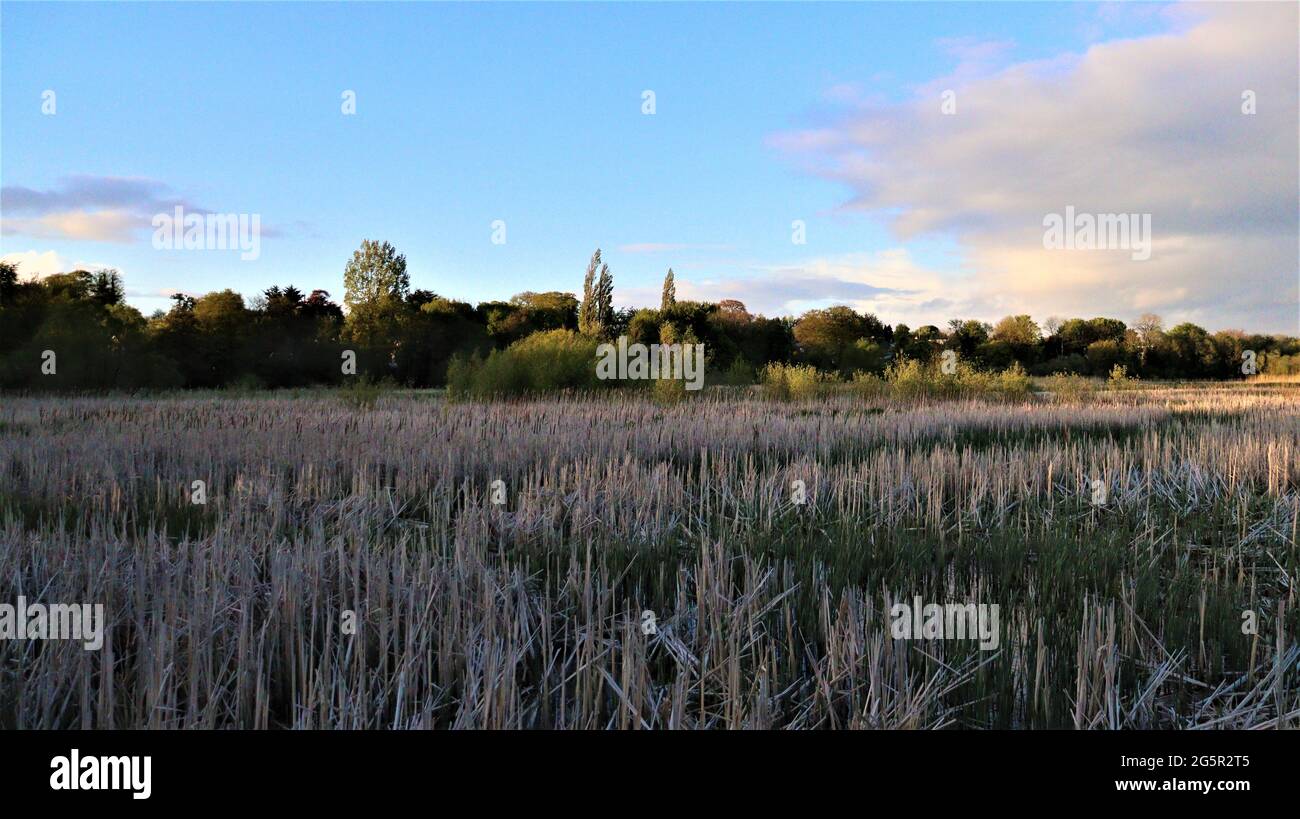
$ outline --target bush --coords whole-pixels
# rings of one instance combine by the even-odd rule
[[[776,400],[800,400],[817,397],[826,394],[836,380],[832,375],[821,372],[811,365],[797,365],[778,363],[772,363],[763,368],[761,380],[764,396]]]
[[[1008,400],[1020,400],[1029,398],[1032,393],[1032,380],[1021,365],[1017,361],[996,376],[996,383],[993,390],[1002,398]]]
[[[596,341],[565,328],[535,333],[513,344],[504,351],[492,351],[485,360],[475,355],[468,358],[456,357],[449,363],[447,379],[450,397],[489,397],[552,392],[561,390],[591,388],[600,384],[595,375]]]
[[[710,377],[708,382],[728,386],[746,386],[754,384],[754,368],[741,356],[737,356],[732,362],[728,369]]]
[[[466,398],[472,394],[476,374],[483,367],[483,358],[475,351],[469,357],[459,353],[453,355],[448,364],[447,375],[447,383],[448,397],[452,399]]]
[[[675,404],[687,398],[686,382],[682,379],[662,378],[653,380],[651,391],[653,398],[661,404]]]
[[[875,398],[886,394],[889,388],[886,382],[878,375],[868,372],[859,371],[854,373],[851,382],[851,389],[853,393],[866,398]]]
[[[932,398],[991,398],[1005,400],[1023,400],[1031,394],[1032,382],[1022,366],[1017,362],[1001,372],[989,372],[978,370],[965,363],[958,363],[953,373],[944,373],[938,364],[923,364],[915,360],[898,359],[886,371],[884,385],[893,396],[903,399]]]
[[[1081,401],[1096,390],[1094,383],[1089,379],[1074,373],[1058,373],[1045,379],[1044,384],[1049,391],[1053,393],[1058,401],[1069,402]]]
[[[1121,364],[1117,364],[1112,367],[1110,372],[1107,384],[1108,389],[1115,390],[1123,390],[1132,389],[1137,386],[1137,378],[1128,375],[1127,367]]]
[[[890,391],[894,396],[905,399],[940,396],[944,391],[946,385],[951,385],[955,382],[941,380],[945,377],[934,364],[923,364],[917,360],[902,358],[890,364],[885,373],[885,381]]]
[[[339,391],[339,398],[349,408],[360,411],[373,409],[390,385],[366,375],[349,379]]]

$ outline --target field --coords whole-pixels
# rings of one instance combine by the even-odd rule
[[[941,400],[841,392],[812,401],[771,401],[745,391],[709,390],[681,401],[628,392],[507,402],[455,402],[430,394],[173,393],[155,397],[4,397],[0,404],[0,598],[103,603],[109,625],[101,651],[64,641],[0,640],[0,728],[1267,728],[1300,726],[1296,583],[1300,577],[1300,384],[1239,383],[1034,396],[1023,401]],[[999,606],[997,649],[985,650],[973,639],[900,639],[892,631],[892,605],[915,601]]]

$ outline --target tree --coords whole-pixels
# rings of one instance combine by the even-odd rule
[[[963,359],[972,359],[976,357],[976,352],[982,344],[988,341],[991,326],[984,322],[973,320],[951,319],[949,323],[949,330],[945,344],[945,348],[957,351]]]
[[[753,321],[753,317],[748,311],[744,303],[738,300],[732,299],[725,299],[718,302],[717,306],[719,315],[728,320],[744,323],[748,323]]]
[[[1159,315],[1149,313],[1145,313],[1138,319],[1133,328],[1137,334],[1140,342],[1146,347],[1153,347],[1163,333],[1163,322]]]
[[[904,323],[900,323],[894,326],[893,337],[891,343],[896,355],[900,355],[912,341],[912,335],[910,327]]]
[[[1004,368],[1017,361],[1027,365],[1034,363],[1041,351],[1041,330],[1028,314],[1003,317],[992,329],[989,342],[980,348],[980,356],[986,365],[1000,368]]]
[[[398,329],[399,339],[393,359],[392,375],[401,382],[416,387],[444,385],[451,358],[458,353],[468,356],[490,352],[490,346],[486,330],[473,306],[463,302],[436,297],[425,302],[417,309],[404,312]]]
[[[1087,347],[1085,356],[1092,374],[1095,376],[1106,377],[1116,365],[1126,364],[1127,357],[1123,345],[1111,337],[1094,342]]]
[[[607,264],[602,264],[601,271],[594,293],[595,303],[595,322],[598,329],[593,335],[598,336],[608,335],[614,325],[615,316],[612,304],[613,288],[612,276]]]
[[[202,382],[210,387],[232,382],[244,368],[241,354],[246,338],[249,316],[241,295],[231,289],[209,293],[194,301],[192,311],[199,335],[198,356],[202,372]]]
[[[1192,378],[1203,377],[1210,372],[1214,365],[1216,357],[1216,351],[1208,333],[1203,328],[1191,323],[1182,323],[1169,330],[1166,337],[1172,349],[1174,364],[1179,375]]]
[[[391,361],[399,334],[398,326],[409,288],[406,260],[389,243],[364,240],[347,265],[344,272],[345,302],[349,309],[345,333],[346,339],[369,349],[380,362]],[[419,309],[413,304],[409,309]]]
[[[990,336],[993,340],[1005,342],[1015,349],[1029,349],[1041,342],[1041,333],[1038,326],[1029,315],[1023,315],[1006,316],[995,325]]]
[[[1127,328],[1124,322],[1114,319],[1098,317],[1089,320],[1077,319],[1070,319],[1062,323],[1056,334],[1061,345],[1061,349],[1064,354],[1078,353],[1083,354],[1092,343],[1104,340],[1110,340],[1122,343]]]
[[[315,383],[334,383],[340,374],[338,332],[343,323],[343,314],[340,307],[331,301],[327,291],[315,290],[306,299],[298,288],[290,285],[283,288],[272,286],[264,291],[253,320],[249,341],[246,347],[251,370],[262,383],[271,386],[300,386]]]
[[[908,334],[902,334],[905,341],[902,346],[895,346],[895,357],[900,356],[926,364],[932,360],[945,341],[944,333],[937,327],[933,325],[925,325]],[[906,331],[906,324],[901,326]],[[896,329],[896,339],[898,334]]]
[[[809,362],[824,369],[839,369],[844,362],[846,350],[860,339],[883,344],[892,343],[893,330],[871,314],[858,314],[850,307],[841,305],[825,309],[807,311],[793,327],[794,337],[804,358]]]
[[[120,274],[116,269],[106,268],[95,272],[91,286],[91,294],[94,301],[103,306],[108,306],[122,304],[124,299],[124,291]]]
[[[846,375],[858,372],[882,373],[885,367],[885,350],[880,344],[865,338],[859,338],[843,350],[841,354],[840,367],[841,372]]]
[[[362,243],[360,249],[356,250],[344,271],[345,304],[351,309],[361,305],[372,305],[388,299],[401,302],[405,297],[410,284],[405,256],[397,253],[394,247],[387,242],[377,242],[366,239]]]
[[[524,313],[531,332],[559,329],[577,330],[578,302],[573,294],[555,291],[540,293],[525,291],[512,297],[510,303]]]
[[[673,270],[670,267],[664,280],[661,299],[661,310],[667,310],[676,303],[676,296],[674,276]]]
[[[1163,321],[1159,316],[1151,313],[1146,313],[1139,318],[1133,328],[1136,340],[1136,348],[1139,367],[1145,368],[1151,351],[1159,347],[1164,341]]]
[[[263,310],[266,315],[278,319],[291,319],[296,317],[303,303],[301,292],[291,285],[282,290],[277,286],[273,286],[263,291]]]
[[[182,292],[176,292],[169,297],[174,303],[172,309],[167,315],[192,315],[196,303],[194,298]]]
[[[233,290],[227,289],[220,291],[211,292],[194,301],[193,310],[195,318],[201,330],[206,333],[217,334],[228,337],[238,334],[247,318],[247,312],[241,295]]]
[[[67,273],[58,273],[47,276],[39,282],[53,302],[75,302],[87,300],[91,295],[94,278],[90,272],[83,270],[78,270]]]
[[[601,265],[601,250],[597,248],[590,260],[585,274],[583,288],[583,296],[578,315],[578,329],[583,335],[593,336],[598,334],[596,291],[595,278]]]
[[[612,305],[613,284],[611,275],[607,264],[602,263],[600,251],[598,248],[590,260],[584,279],[583,299],[578,316],[578,330],[584,335],[594,338],[601,338],[607,336],[613,327],[616,318]],[[595,275],[599,266],[599,276]]]
[[[657,344],[660,340],[660,331],[661,317],[660,312],[649,308],[643,308],[635,312],[629,321],[626,334],[629,344]]]
[[[17,288],[18,280],[17,264],[11,263],[0,262],[0,307],[8,302]]]

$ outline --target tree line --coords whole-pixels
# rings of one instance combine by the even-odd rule
[[[1105,376],[1121,365],[1129,375],[1150,379],[1236,378],[1251,373],[1300,373],[1300,338],[1225,330],[1213,333],[1188,322],[1166,328],[1157,316],[1147,314],[1131,326],[1115,318],[1051,318],[1040,325],[1027,315],[1008,316],[993,324],[973,319],[952,319],[945,327],[893,325],[844,305],[811,310],[796,318],[752,315],[738,299],[710,303],[677,299],[674,272],[667,271],[659,307],[616,309],[613,305],[613,275],[597,249],[586,268],[581,297],[565,292],[521,292],[507,301],[469,303],[410,286],[405,257],[388,243],[365,240],[345,266],[342,306],[324,289],[305,291],[291,285],[270,287],[249,301],[229,288],[197,297],[175,293],[171,309],[146,316],[125,302],[122,278],[115,270],[75,271],[22,281],[16,264],[0,264],[0,387],[15,389],[117,389],[309,386],[339,384],[353,376],[414,387],[443,387],[449,376],[515,350],[528,352],[531,368],[545,363],[551,350],[588,349],[574,344],[628,337],[629,343],[704,343],[710,383],[750,384],[759,370],[771,363],[806,364],[847,378],[858,372],[878,373],[902,358],[929,364],[950,349],[971,366],[997,371],[1017,364],[1032,376],[1059,373]],[[348,350],[356,362],[351,372],[342,365]]]

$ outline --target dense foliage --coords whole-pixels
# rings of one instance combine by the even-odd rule
[[[250,301],[228,289],[197,297],[176,293],[170,310],[147,317],[125,303],[122,280],[115,270],[76,271],[23,281],[15,265],[0,265],[0,387],[23,389],[77,389],[201,387],[287,387],[343,383],[349,376],[416,387],[460,385],[464,392],[485,394],[591,385],[595,343],[627,335],[630,343],[704,343],[710,383],[745,384],[787,371],[771,365],[813,368],[835,381],[896,373],[904,361],[932,368],[951,350],[970,371],[1001,372],[1016,365],[1030,376],[1065,374],[1106,377],[1118,369],[1129,377],[1173,379],[1232,378],[1251,373],[1300,373],[1300,338],[1225,330],[1213,333],[1187,322],[1166,329],[1159,318],[1148,314],[1131,327],[1114,318],[1048,319],[1042,328],[1028,315],[1008,316],[994,324],[954,318],[946,328],[894,326],[844,305],[809,311],[798,318],[754,316],[737,300],[707,303],[677,299],[673,272],[667,272],[659,309],[614,309],[612,273],[597,251],[587,267],[582,300],[567,292],[521,293],[508,300],[470,304],[410,286],[405,259],[391,245],[367,240],[346,264],[344,308],[326,291],[273,286]]]

